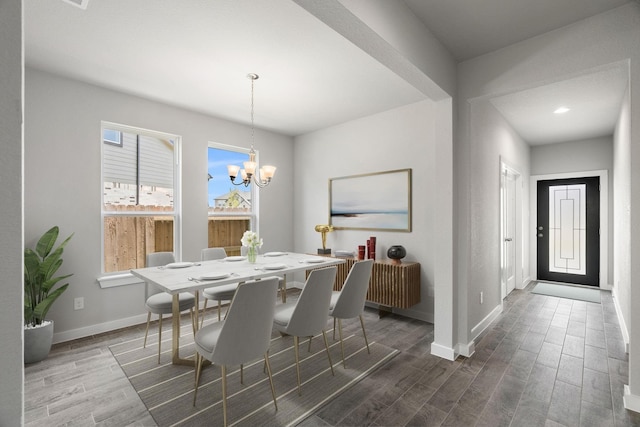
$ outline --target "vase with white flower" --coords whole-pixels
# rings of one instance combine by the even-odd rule
[[[263,240],[258,237],[257,233],[249,230],[244,232],[241,241],[242,245],[247,248],[247,260],[251,263],[255,263],[257,258],[257,253],[258,249],[263,245]]]

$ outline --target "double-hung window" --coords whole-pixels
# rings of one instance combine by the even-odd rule
[[[180,137],[173,135],[105,122],[102,122],[102,175],[103,273],[128,273],[129,269],[145,267],[147,253],[165,251],[174,252],[178,260],[180,256],[180,172],[179,167]]]
[[[254,189],[255,185],[234,185],[229,178],[227,165],[232,164],[240,166],[249,159],[249,151],[243,148],[210,142],[208,152],[208,247],[224,247],[228,255],[238,255],[242,252],[240,240],[244,231],[257,229],[257,193]],[[241,178],[237,177],[235,182],[240,182]]]

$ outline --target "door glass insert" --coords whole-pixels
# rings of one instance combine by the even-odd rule
[[[586,275],[586,184],[577,184],[575,185],[567,185],[549,186],[549,272],[567,273],[582,275]]]

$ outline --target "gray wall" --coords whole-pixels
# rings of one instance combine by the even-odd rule
[[[0,1],[0,144],[2,151],[0,158],[0,216],[2,220],[0,224],[0,270],[2,274],[0,280],[0,289],[2,293],[0,300],[0,340],[2,347],[0,355],[0,426],[13,426],[20,425],[23,417],[23,321],[23,289],[21,284],[23,279],[22,210],[22,114],[23,110],[22,39],[21,15],[22,11],[20,0]]]
[[[408,168],[412,168],[412,232],[337,230],[327,235],[328,248],[357,251],[357,245],[363,245],[370,236],[376,236],[377,244],[376,259],[386,259],[386,251],[392,245],[401,243],[407,250],[406,261],[418,261],[421,265],[421,303],[405,310],[393,310],[408,316],[433,322],[435,253],[437,201],[435,196],[440,180],[436,173],[435,104],[431,101],[424,101],[301,136],[296,138],[295,164],[307,165],[307,173],[300,175],[300,185],[296,187],[294,195],[295,210],[296,250],[300,252],[313,252],[321,244],[319,234],[313,230],[315,225],[328,223],[329,209],[328,183],[330,178]],[[331,159],[331,161],[318,161],[313,159]]]
[[[473,341],[487,326],[489,320],[500,312],[502,306],[500,258],[501,254],[500,235],[500,161],[504,162],[519,173],[522,194],[528,195],[530,154],[528,146],[504,119],[487,98],[481,97],[470,101],[471,119],[468,136],[470,143],[463,164],[468,166],[465,171],[464,191],[459,194],[469,196],[468,217],[461,217],[472,231],[470,236],[462,234],[460,244],[460,248],[466,248],[460,261],[461,278],[458,291],[461,304],[467,306],[460,311],[466,314],[467,320],[459,324],[459,344],[462,354],[473,350]],[[522,234],[517,242],[517,250],[526,250],[528,246],[528,234]],[[522,210],[528,213],[528,197],[522,197]],[[523,264],[522,268],[524,277],[528,276],[528,264]],[[480,292],[484,295],[482,304],[480,300]],[[516,287],[520,288],[523,283],[516,283]],[[522,260],[528,259],[523,255]]]
[[[95,280],[101,275],[101,185],[100,130],[101,120],[182,136],[182,260],[199,260],[201,248],[207,246],[207,184],[206,175],[208,142],[212,141],[249,148],[251,127],[238,124],[74,81],[27,67],[25,94],[25,226],[24,235],[26,244],[33,244],[38,236],[52,225],[59,225],[63,236],[76,233],[65,250],[65,261],[60,272],[75,274],[70,279],[70,286],[48,313],[55,322],[54,343],[145,321],[144,285],[132,285],[102,289]],[[267,188],[260,190],[260,232],[266,250],[278,250],[293,246],[293,208],[290,201],[293,183],[293,138],[257,129],[255,139],[261,162],[278,166],[274,182]],[[73,310],[74,297],[85,297],[85,310]]]

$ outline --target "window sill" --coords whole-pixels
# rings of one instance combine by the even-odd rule
[[[126,286],[136,284],[144,284],[145,282],[139,278],[135,277],[130,273],[124,273],[122,274],[116,274],[99,277],[98,276],[97,280],[101,288],[109,288],[122,286]]]

